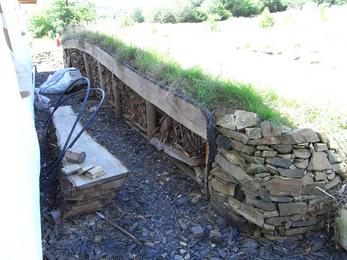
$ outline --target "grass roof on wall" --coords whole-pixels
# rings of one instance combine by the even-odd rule
[[[206,108],[212,111],[219,108],[226,108],[246,110],[254,112],[264,119],[274,120],[288,124],[288,120],[279,112],[275,110],[273,105],[281,99],[272,91],[261,91],[248,84],[219,78],[211,75],[205,72],[199,67],[184,68],[171,58],[155,51],[144,50],[131,44],[128,44],[116,37],[89,30],[74,29],[67,32],[63,35],[63,42],[70,39],[75,39],[88,42],[96,45],[116,58],[120,62],[128,65],[147,77],[173,91],[178,92],[183,95],[189,97],[202,108]]]

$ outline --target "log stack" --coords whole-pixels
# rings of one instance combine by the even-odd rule
[[[76,215],[100,210],[104,205],[112,201],[116,192],[121,188],[126,181],[128,173],[127,168],[115,157],[99,144],[85,131],[79,138],[77,142],[73,145],[72,150],[67,152],[63,161],[63,168],[59,176],[61,200],[62,217],[67,218]],[[59,147],[64,147],[71,128],[76,119],[76,116],[70,106],[65,106],[58,108],[53,117]],[[72,139],[81,131],[82,125],[78,123],[72,135]]]

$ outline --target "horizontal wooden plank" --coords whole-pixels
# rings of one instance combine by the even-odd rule
[[[77,40],[68,40],[64,42],[64,49],[78,49],[92,56],[113,73],[113,74],[146,100],[162,110],[172,118],[206,140],[207,138],[207,124],[206,119],[203,113],[200,109],[189,102],[175,95],[171,92],[164,89],[132,70],[118,62],[115,57],[112,56],[97,46],[85,42],[81,42]]]
[[[103,183],[108,182],[127,177],[128,171],[126,167],[115,157],[110,153],[103,146],[98,143],[85,131],[84,131],[72,148],[76,150],[85,151],[86,155],[85,161],[78,165],[82,167],[93,165],[99,165],[105,170],[105,174],[94,180],[83,175],[75,174],[68,176],[69,181],[77,188],[84,188],[97,185]],[[76,115],[75,114],[70,106],[62,106],[57,109],[53,117],[53,122],[56,129],[56,133],[59,147],[63,147],[66,141],[72,126],[76,119]],[[70,143],[83,127],[79,121],[71,137]],[[65,161],[64,167],[72,164],[66,161]]]

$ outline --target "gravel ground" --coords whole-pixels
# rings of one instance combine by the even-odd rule
[[[272,242],[261,240],[255,240],[245,234],[241,233],[231,224],[226,222],[214,212],[201,194],[198,186],[152,147],[143,137],[132,129],[122,120],[116,119],[111,108],[106,105],[98,115],[95,123],[87,130],[95,139],[128,167],[130,174],[126,184],[109,205],[104,208],[101,213],[118,225],[124,228],[144,243],[143,247],[138,246],[132,239],[124,235],[94,214],[77,216],[65,221],[54,221],[51,215],[52,210],[56,209],[57,183],[54,176],[42,170],[41,178],[42,243],[45,259],[347,259],[347,254],[340,249],[336,249],[330,237],[322,233],[315,233],[298,240],[289,239]],[[49,112],[36,111],[36,124],[38,131],[43,127],[43,123]],[[195,237],[192,232],[192,227],[200,226],[205,231],[201,237]],[[45,72],[39,72],[36,78],[37,85],[43,82],[49,74]],[[218,230],[221,236],[214,239],[208,238],[212,230]],[[51,162],[55,153],[46,154],[45,163]],[[76,106],[80,101],[76,99],[71,101],[71,105]]]

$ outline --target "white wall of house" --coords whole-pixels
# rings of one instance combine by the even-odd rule
[[[0,142],[1,146],[0,155],[1,174],[0,189],[0,203],[1,207],[0,222],[0,259],[42,259],[39,188],[40,160],[39,146],[35,129],[33,114],[33,88],[32,65],[28,46],[23,35],[23,26],[20,22],[18,1],[12,0],[0,0],[0,84],[2,93],[0,95],[0,116],[1,120],[0,133]]]

